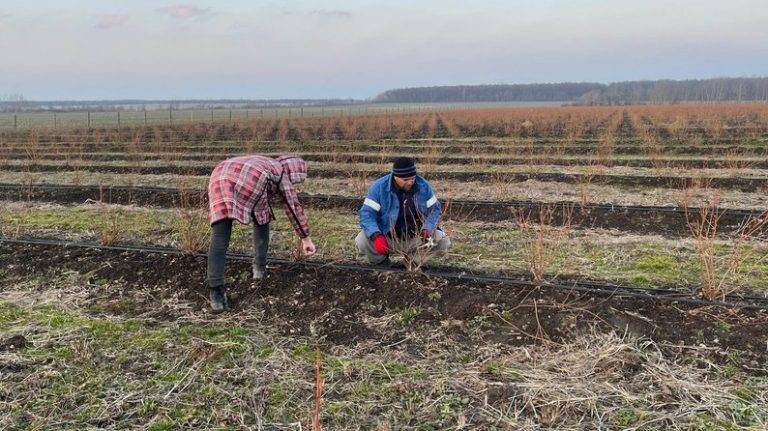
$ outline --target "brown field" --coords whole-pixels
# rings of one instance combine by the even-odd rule
[[[768,106],[760,104],[514,108],[337,117],[182,123],[171,126],[0,131],[0,428],[7,429],[312,429],[314,414],[325,429],[511,429],[755,430],[768,428]],[[306,261],[294,262],[295,239],[277,204],[272,235],[270,277],[255,286],[249,276],[250,229],[238,225],[232,241],[229,275],[234,310],[221,316],[209,313],[203,283],[209,231],[204,191],[211,168],[220,160],[235,155],[300,153],[310,162],[309,179],[300,186],[319,253]],[[388,171],[393,157],[411,154],[444,203],[443,226],[455,245],[446,256],[435,257],[419,269],[366,270],[354,247],[358,208],[372,180]],[[128,247],[170,247],[162,253]],[[21,243],[25,239],[78,243]]]

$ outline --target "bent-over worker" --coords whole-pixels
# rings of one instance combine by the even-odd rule
[[[282,156],[275,158],[263,156],[242,156],[228,159],[219,163],[212,172],[208,185],[209,215],[212,232],[208,255],[207,278],[211,308],[218,313],[228,308],[224,278],[225,259],[231,236],[233,220],[247,225],[253,222],[253,279],[257,281],[265,278],[268,246],[269,242],[269,222],[275,218],[270,203],[271,199],[280,197],[286,214],[296,233],[301,239],[301,249],[307,255],[313,255],[316,250],[310,235],[307,219],[301,206],[294,185],[304,181],[307,175],[307,164],[302,158],[295,156]]]

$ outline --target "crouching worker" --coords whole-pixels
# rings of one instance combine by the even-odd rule
[[[430,252],[446,252],[450,247],[450,240],[438,226],[441,216],[441,205],[429,184],[425,179],[417,175],[414,160],[408,157],[399,157],[394,160],[392,172],[374,181],[371,186],[359,212],[361,231],[355,239],[358,250],[373,264],[390,265],[389,257],[392,252],[403,254],[408,269],[413,261],[421,265]]]
[[[275,159],[263,156],[244,156],[228,159],[218,164],[212,172],[208,186],[209,212],[212,234],[208,253],[207,278],[211,308],[218,313],[228,308],[224,279],[225,259],[229,244],[234,220],[246,225],[253,222],[253,277],[255,281],[262,280],[265,276],[269,238],[269,224],[274,218],[269,200],[279,197],[282,202],[285,212],[295,231],[301,239],[301,249],[307,255],[313,255],[316,250],[310,235],[307,219],[301,206],[294,185],[305,180],[307,175],[307,164],[302,158],[291,156],[281,156]]]

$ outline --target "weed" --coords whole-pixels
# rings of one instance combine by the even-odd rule
[[[417,317],[421,314],[421,310],[417,308],[413,307],[406,307],[401,311],[400,316],[400,323],[404,326],[410,326]]]

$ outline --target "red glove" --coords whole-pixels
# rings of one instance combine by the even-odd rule
[[[379,233],[374,237],[373,242],[373,247],[379,255],[387,255],[389,251],[389,247],[388,244],[387,239],[383,234]]]
[[[424,240],[428,240],[430,238],[431,234],[429,230],[427,229],[422,229],[420,234],[421,236]]]

